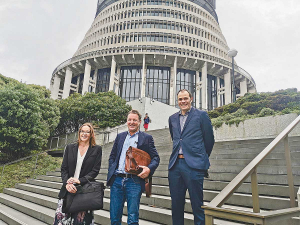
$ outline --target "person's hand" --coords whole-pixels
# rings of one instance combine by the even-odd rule
[[[77,191],[76,187],[72,184],[68,183],[66,186],[67,191],[71,193],[76,193]]]
[[[150,169],[148,167],[144,166],[138,166],[144,169],[143,170],[140,174],[136,175],[138,176],[143,179],[144,179],[148,177],[150,173]]]
[[[67,180],[67,184],[72,184],[77,183],[75,184],[80,184],[80,183],[79,179],[72,177],[71,177]]]

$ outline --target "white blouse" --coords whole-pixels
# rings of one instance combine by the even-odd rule
[[[79,177],[83,161],[85,157],[87,150],[82,157],[80,154],[80,152],[78,148],[77,162],[75,171],[74,175],[74,179],[75,178],[79,179]]]

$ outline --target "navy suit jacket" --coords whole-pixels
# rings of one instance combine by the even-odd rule
[[[118,168],[120,156],[121,154],[124,142],[128,133],[127,131],[119,134],[117,136],[114,143],[109,159],[109,165],[107,179],[107,186],[111,186],[113,183],[115,178],[114,174],[117,167]],[[151,161],[148,167],[150,170],[150,175],[153,175],[154,171],[155,171],[159,164],[160,160],[159,156],[155,147],[153,137],[150,135],[140,131],[138,135],[138,141],[137,148],[145,151],[150,155],[151,159]],[[143,192],[145,189],[145,183],[143,179],[141,183],[142,188]]]
[[[183,154],[186,161],[188,165],[192,168],[197,169],[206,170],[210,167],[209,157],[211,153],[214,143],[214,139],[213,130],[210,119],[206,111],[199,110],[192,107],[189,113],[182,131],[180,125],[179,112],[176,113],[169,117],[169,128],[172,140],[173,140],[173,148],[169,163],[169,169],[172,168],[178,156],[180,146],[182,146]]]

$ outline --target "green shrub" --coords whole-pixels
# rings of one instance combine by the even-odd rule
[[[270,103],[269,108],[274,109],[276,111],[280,111],[287,107],[288,105],[288,103],[293,102],[295,98],[293,96],[285,95],[276,95],[274,96],[270,96],[268,99]]]
[[[50,94],[48,89],[47,91],[45,87],[37,86],[32,86],[20,83],[11,82],[11,83],[0,86],[0,151],[6,154],[10,159],[14,159],[26,156],[30,154],[32,150],[40,150],[46,146],[50,134],[58,124],[59,120],[59,109],[55,101],[49,98]]]
[[[266,98],[266,94],[262,95],[264,94],[252,93],[248,93],[250,94],[245,95],[243,100],[242,98],[240,101],[249,102],[257,102]]]
[[[233,102],[235,103],[231,103],[223,106],[223,111],[222,115],[229,114],[227,113],[232,113],[236,111],[240,108],[240,104],[237,102]]]
[[[239,124],[239,123],[245,121],[246,117],[235,117],[237,118],[233,118],[225,122],[225,124],[229,125],[236,124],[237,128]]]
[[[263,117],[268,116],[275,115],[275,111],[273,109],[267,108],[263,108],[258,115],[259,117]]]
[[[216,110],[210,110],[212,111],[208,111],[208,114],[211,119],[214,118],[216,118],[220,116],[221,114]]]
[[[246,109],[244,109],[241,108],[236,111],[237,112],[232,113],[232,116],[236,117],[240,117],[245,116],[249,113],[248,112]]]
[[[261,108],[262,110],[261,102],[246,102],[242,104],[241,107],[241,108],[246,110],[250,113],[248,114],[254,114],[260,112]]]
[[[224,109],[222,106],[220,107],[218,107],[213,110],[215,110],[221,114],[223,113]]]
[[[222,119],[223,118],[217,117],[219,118],[214,118],[211,120],[212,124],[215,128],[217,128],[221,127],[224,122]]]
[[[122,124],[126,122],[127,118],[127,113],[131,110],[131,106],[127,105],[125,100],[118,96],[114,92],[110,92],[92,93],[87,93],[83,96],[77,93],[73,94],[67,98],[62,100],[58,102],[61,114],[61,118],[59,124],[56,129],[54,134],[57,135],[77,131],[80,125],[86,122],[91,122],[95,125],[101,128],[114,127]]]

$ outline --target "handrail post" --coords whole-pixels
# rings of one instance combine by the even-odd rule
[[[285,156],[286,160],[287,171],[288,183],[289,187],[290,203],[291,207],[295,207],[296,205],[295,195],[294,186],[293,176],[292,169],[291,157],[290,152],[288,140],[288,134],[284,139]]]
[[[258,186],[257,172],[257,168],[256,166],[251,175],[251,182],[252,194],[253,208],[253,212],[256,213],[260,213],[259,199]]]
[[[209,215],[205,215],[205,225],[213,225],[213,220],[214,220],[213,216]]]

